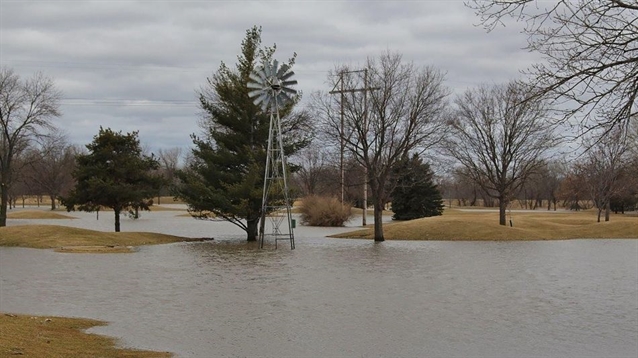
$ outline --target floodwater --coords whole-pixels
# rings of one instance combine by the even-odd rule
[[[271,245],[262,251],[242,240],[242,232],[223,222],[205,222],[176,217],[176,212],[145,213],[140,221],[123,220],[123,231],[159,231],[195,237],[216,237],[215,241],[141,247],[135,254],[69,254],[37,249],[0,248],[0,311],[38,315],[52,315],[94,318],[111,323],[89,331],[119,338],[123,346],[174,352],[179,357],[578,357],[638,357],[638,240],[590,240],[511,242],[385,242],[377,245],[369,241],[323,238],[325,234],[345,229],[298,228],[295,251],[281,242],[276,252]],[[112,228],[104,213],[97,222],[94,214],[74,214],[82,219],[65,221],[65,225]],[[14,219],[11,224],[29,224]]]

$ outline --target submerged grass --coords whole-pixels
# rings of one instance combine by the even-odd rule
[[[461,211],[447,208],[442,216],[390,223],[384,225],[384,238],[391,240],[497,240],[546,240],[592,238],[638,238],[638,218],[634,216],[618,215],[612,215],[609,222],[596,222],[596,213],[592,211],[578,212],[513,212],[508,218],[508,226],[504,226],[498,225],[498,213],[479,210],[475,211]],[[348,238],[373,238],[373,228],[364,229],[335,235],[331,237]],[[509,218],[512,218],[513,226],[509,226]]]
[[[164,352],[156,352],[117,348],[115,339],[98,335],[85,333],[82,331],[95,326],[104,326],[105,322],[85,319],[53,317],[38,317],[0,313],[0,357],[49,357],[53,358],[72,357],[116,357],[139,358],[157,358],[172,357],[172,353]]]
[[[85,229],[53,225],[23,225],[19,226],[0,227],[0,246],[7,246],[51,249],[52,248],[67,252],[102,252],[106,253],[121,252],[129,252],[133,251],[132,247],[137,246],[201,240],[157,233],[139,232],[103,232]]]

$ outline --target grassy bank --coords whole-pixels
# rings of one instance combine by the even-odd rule
[[[133,247],[144,245],[162,244],[187,241],[196,241],[200,239],[193,239],[157,233],[137,232],[103,232],[71,227],[52,225],[24,225],[4,227],[0,228],[0,246],[4,246],[54,249],[66,252],[96,252],[101,253],[130,252],[134,251]]]
[[[171,357],[172,353],[164,352],[156,352],[116,348],[114,338],[85,333],[82,331],[95,326],[100,326],[106,324],[99,321],[84,319],[53,317],[38,317],[0,313],[0,357],[49,357],[53,358],[60,357],[116,357],[139,358],[150,358]]]
[[[22,211],[10,212],[6,215],[8,219],[76,219],[74,217],[67,215],[54,211],[29,210]]]
[[[623,215],[612,215],[610,222],[596,222],[596,215],[595,211],[575,212],[548,212],[544,211],[528,212],[513,212],[506,219],[512,219],[513,227],[498,225],[498,213],[484,210],[466,211],[446,209],[443,216],[425,218],[402,222],[395,222],[384,224],[384,238],[390,240],[546,240],[570,239],[587,238],[638,238],[638,217]],[[342,238],[373,238],[373,229],[369,227],[364,229],[331,236]]]

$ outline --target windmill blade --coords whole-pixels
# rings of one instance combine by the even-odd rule
[[[264,84],[267,82],[267,78],[266,76],[263,68],[261,68],[256,71],[252,73],[255,74],[259,80],[256,82]]]
[[[267,78],[271,77],[271,69],[269,64],[264,64],[263,69],[264,75],[265,73],[265,78]]]
[[[285,104],[292,101],[292,99],[284,92],[280,92],[277,96],[278,100],[278,103],[283,104]]]
[[[270,77],[266,74],[266,70],[265,68],[259,72],[259,74],[262,78],[262,83],[267,84]]]
[[[295,74],[294,71],[290,71],[286,73],[280,77],[278,78],[282,81],[286,81],[289,78],[293,76]]]
[[[258,82],[249,82],[247,85],[248,88],[255,89],[259,89],[263,90],[264,89],[264,85]]]
[[[271,107],[272,97],[267,97],[262,103],[262,110],[265,112]]]
[[[263,93],[263,89],[259,88],[261,89],[254,90],[249,92],[248,95],[251,99],[252,98]]]
[[[296,80],[288,80],[290,81],[285,81],[281,82],[281,86],[284,87],[290,86],[291,85],[295,85],[299,82]]]
[[[266,110],[270,105],[272,101],[272,95],[267,93],[265,93],[260,96],[262,109]]]
[[[287,94],[294,95],[292,96],[297,95],[297,90],[285,87],[282,87],[281,90]]]
[[[272,64],[271,73],[273,76],[277,76],[278,70],[279,62],[275,59]]]
[[[259,76],[258,72],[252,72],[249,74],[249,78],[255,82],[257,83],[261,83],[263,82],[263,78]]]
[[[253,100],[253,104],[255,105],[259,105],[262,102],[267,98],[267,95],[263,93],[257,97]]]

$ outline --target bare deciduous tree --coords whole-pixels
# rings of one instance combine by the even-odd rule
[[[628,158],[628,148],[625,134],[621,129],[616,129],[607,136],[595,142],[598,144],[593,145],[589,144],[589,149],[585,154],[584,159],[576,165],[576,174],[580,176],[585,187],[589,192],[591,198],[598,211],[597,221],[600,222],[601,214],[604,209],[605,213],[605,221],[609,221],[610,217],[610,200],[614,194],[619,193],[623,188],[619,185],[622,177],[627,170]]]
[[[65,134],[55,130],[47,135],[42,137],[34,147],[26,154],[28,167],[24,179],[30,187],[37,188],[38,193],[44,194],[48,195],[51,201],[51,210],[56,210],[56,201],[60,195],[65,195],[73,186],[74,182],[71,174],[75,166],[75,148],[69,144]]]
[[[28,147],[32,139],[39,136],[42,130],[51,128],[50,119],[59,116],[58,106],[61,94],[55,87],[53,81],[37,72],[31,79],[23,80],[10,69],[2,67],[0,71],[0,194],[0,227],[6,226],[6,222],[8,198],[8,192],[12,182],[13,160]]]
[[[411,63],[404,63],[400,54],[385,53],[378,58],[369,58],[365,66],[367,76],[364,81],[366,86],[375,90],[367,91],[346,91],[336,102],[325,96],[315,96],[315,107],[320,109],[317,116],[325,119],[325,131],[336,141],[343,141],[346,151],[362,166],[367,170],[367,179],[374,205],[374,241],[384,241],[382,221],[382,213],[392,188],[391,171],[398,162],[412,152],[424,151],[434,145],[440,140],[443,127],[442,114],[445,108],[448,91],[443,84],[444,76],[442,72],[431,67],[420,68]],[[343,89],[355,89],[353,76],[341,76],[344,82]],[[348,67],[343,67],[337,72],[352,73]],[[334,76],[330,78],[333,86],[337,84],[338,78]],[[343,111],[343,118],[339,115]]]
[[[167,187],[169,190],[174,184],[175,186],[177,180],[176,173],[179,168],[180,160],[182,156],[182,149],[178,147],[174,147],[172,148],[164,149],[160,149],[158,153],[158,159],[160,166],[159,171],[166,181],[166,185],[160,190],[158,198],[158,205],[161,204],[160,200],[161,195],[168,195]]]
[[[555,145],[554,126],[547,118],[548,109],[543,100],[523,101],[529,88],[519,82],[511,82],[505,85],[482,86],[469,90],[456,98],[456,108],[450,120],[444,147],[446,153],[457,160],[465,169],[464,173],[487,193],[499,202],[499,224],[506,225],[506,209],[509,202],[528,176],[541,166],[543,155]]]
[[[527,49],[541,54],[545,62],[536,65],[529,71],[544,93],[552,94],[559,101],[565,100],[565,117],[582,114],[581,123],[588,129],[603,127],[608,131],[617,124],[627,124],[630,117],[636,115],[636,99],[638,95],[638,28],[635,23],[638,16],[638,2],[622,0],[580,1],[564,0],[549,3],[531,0],[471,0],[467,5],[475,10],[485,28],[491,30],[508,18],[526,22],[524,31],[528,36]]]
[[[543,206],[544,201],[547,201],[547,211],[551,210],[553,204],[554,211],[557,210],[559,191],[563,180],[566,174],[566,163],[554,160],[543,161],[536,172],[531,175],[522,186],[517,196],[522,208],[534,210]]]
[[[577,175],[575,168],[571,167],[561,184],[558,194],[559,197],[562,201],[562,206],[568,209],[577,211],[583,209],[587,209],[591,207],[589,204],[588,195],[584,188],[583,179]]]
[[[330,154],[322,144],[316,143],[303,149],[295,156],[294,161],[299,168],[297,172],[293,174],[293,180],[300,189],[304,196],[319,195],[329,195],[339,190],[335,184],[338,180],[338,171],[330,162],[328,158]]]

